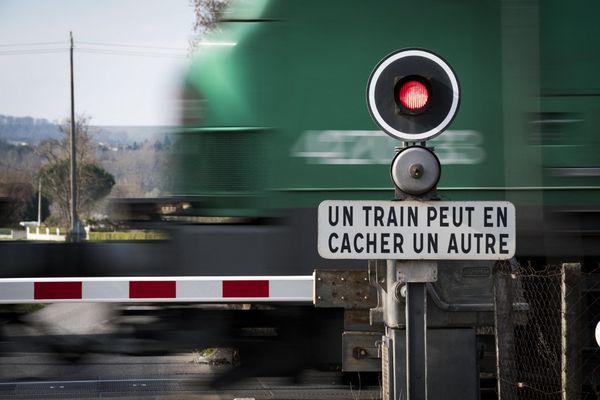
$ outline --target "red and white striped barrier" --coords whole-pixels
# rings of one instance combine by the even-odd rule
[[[0,279],[0,304],[37,303],[70,302],[236,302],[313,302],[314,276],[268,276],[266,277],[137,277],[111,278],[107,277],[97,278],[12,278]]]

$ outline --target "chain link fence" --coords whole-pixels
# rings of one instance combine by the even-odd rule
[[[498,264],[494,288],[495,302],[497,368],[498,378],[498,396],[499,400],[524,399],[565,399],[600,400],[600,347],[595,343],[594,328],[600,319],[600,269],[590,272],[582,272],[579,264],[564,264],[556,266],[549,266],[542,270],[507,262]]]

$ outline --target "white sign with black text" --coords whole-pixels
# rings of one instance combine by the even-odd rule
[[[460,260],[497,260],[508,259],[514,256],[516,241],[516,218],[514,205],[504,201],[479,202],[475,201],[460,202],[438,201],[423,202],[419,201],[359,201],[329,200],[321,203],[318,210],[318,250],[321,257],[329,259],[398,259],[421,260],[437,259]]]

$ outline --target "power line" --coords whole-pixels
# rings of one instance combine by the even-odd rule
[[[153,52],[146,52],[122,50],[99,49],[75,47],[74,50],[80,53],[125,56],[150,57],[167,58],[184,58],[188,57],[182,52],[181,54]],[[28,55],[47,54],[62,53],[68,51],[68,48],[55,48],[53,49],[39,49],[17,50],[0,50],[0,56],[11,56]]]
[[[52,49],[40,49],[18,50],[0,50],[0,56],[15,55],[19,55],[42,54],[47,54],[64,52],[68,50],[68,48],[56,48]]]
[[[80,41],[79,44],[90,45],[95,46],[114,47],[137,48],[165,50],[181,51],[185,51],[188,49],[182,48],[169,47],[157,46],[144,45],[124,44],[113,43],[95,42],[90,42]]]
[[[63,42],[29,42],[27,43],[22,43],[4,44],[0,43],[0,47],[22,47],[37,46],[52,45],[63,44],[63,45],[67,43]]]
[[[101,46],[100,48],[88,47],[81,47],[75,46],[74,50],[82,53],[111,55],[145,57],[172,58],[187,58],[189,55],[184,48],[142,45],[95,42],[76,42],[84,45],[93,46]],[[36,46],[64,44],[64,42],[31,42],[28,43],[0,44],[0,56],[9,56],[41,54],[49,54],[63,52],[69,50],[69,48],[30,48]],[[165,51],[137,51],[134,49],[163,50]],[[102,47],[114,47],[112,48],[101,48]],[[9,47],[16,47],[12,49]]]
[[[149,49],[165,50],[182,51],[186,51],[186,48],[178,47],[158,46],[124,43],[91,42],[83,41],[79,41],[74,44],[79,44],[95,46],[110,47],[140,48]],[[0,43],[0,48],[9,47],[21,47],[44,46],[64,44],[68,44],[64,42],[55,41],[57,42],[44,42],[10,43]]]
[[[168,58],[174,58],[183,59],[188,57],[184,54],[173,54],[154,52],[144,52],[120,50],[97,49],[89,48],[81,48],[79,47],[74,49],[79,53],[96,54],[106,55],[127,56],[147,57]]]

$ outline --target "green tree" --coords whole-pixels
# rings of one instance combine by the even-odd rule
[[[69,160],[60,160],[53,163],[47,164],[41,168],[39,175],[42,180],[42,193],[50,199],[57,209],[61,221],[68,226],[70,225],[70,209],[71,205],[70,198],[70,165]],[[76,196],[78,208],[78,214],[82,215],[91,212],[95,203],[108,195],[115,184],[114,177],[102,168],[92,163],[84,163],[78,165],[78,186]]]
[[[115,180],[113,176],[97,164],[90,123],[90,117],[85,115],[79,115],[75,122],[77,174],[77,191],[76,195],[78,216],[83,216],[91,212],[96,202],[107,196],[115,184]],[[71,202],[70,185],[69,139],[70,127],[70,120],[66,119],[59,129],[64,136],[62,140],[48,140],[38,145],[38,153],[45,163],[39,171],[39,176],[42,180],[42,193],[50,199],[62,223],[67,226],[71,226],[70,213]]]

